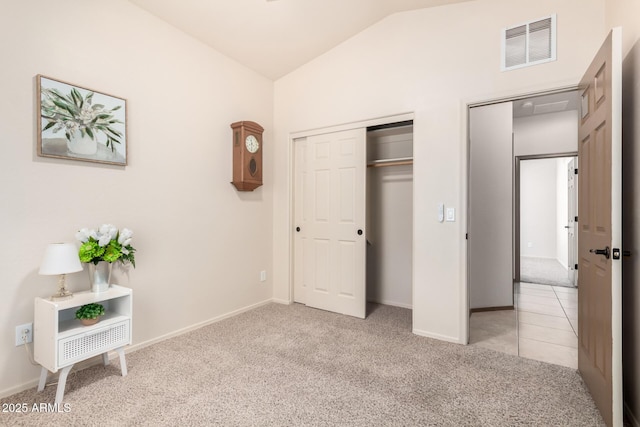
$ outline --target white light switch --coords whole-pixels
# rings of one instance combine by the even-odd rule
[[[451,222],[455,221],[455,208],[451,208],[451,207],[446,209],[446,221]]]

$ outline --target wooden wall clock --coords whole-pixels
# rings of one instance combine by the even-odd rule
[[[264,129],[257,123],[250,121],[241,121],[230,124],[233,131],[233,178],[232,183],[238,191],[252,191],[263,184],[263,145],[263,141],[262,136]]]

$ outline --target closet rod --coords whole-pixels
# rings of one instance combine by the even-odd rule
[[[377,160],[373,161],[367,164],[367,167],[385,167],[390,166],[409,165],[413,165],[413,157],[406,157],[404,158],[387,159]]]

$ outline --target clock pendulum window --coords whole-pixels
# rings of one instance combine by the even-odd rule
[[[233,135],[233,179],[231,183],[235,186],[238,191],[252,191],[263,184],[262,173],[262,168],[263,162],[262,158],[263,146],[263,141],[262,137],[264,129],[257,123],[250,121],[239,121],[231,124]]]

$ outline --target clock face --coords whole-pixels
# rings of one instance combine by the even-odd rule
[[[257,139],[254,135],[248,135],[245,140],[245,145],[247,150],[251,153],[255,153],[258,151],[259,147],[259,143]]]

